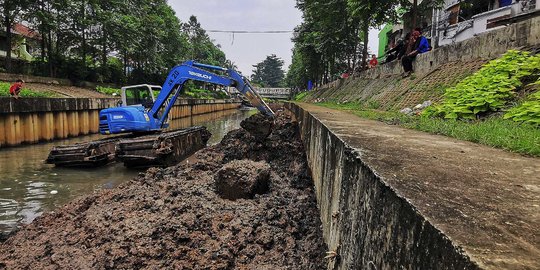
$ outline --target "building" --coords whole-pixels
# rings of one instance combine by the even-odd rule
[[[26,26],[20,23],[15,23],[12,28],[12,39],[11,46],[8,46],[7,38],[5,29],[2,31],[0,31],[0,57],[6,57],[7,53],[7,49],[10,48],[12,53],[12,58],[27,61],[31,61],[35,56],[39,55],[39,46],[41,39],[41,35],[37,31],[33,30]]]
[[[424,36],[426,36],[433,47],[443,46],[463,41],[485,32],[500,28],[517,21],[540,15],[540,0],[446,0],[441,8],[436,8],[428,9],[430,1],[423,1],[419,6],[420,11],[417,17],[418,27],[422,28]],[[403,25],[393,25],[391,30],[387,24],[379,34],[379,57],[382,57],[384,52],[383,48],[391,47],[399,38],[403,38],[405,34],[411,31],[410,22],[412,21],[410,11],[403,15]]]
[[[519,1],[513,0],[471,0],[467,1],[451,0],[446,0],[442,9],[435,11],[437,15],[436,20],[437,45],[442,46],[466,40],[484,32],[503,27],[507,24],[511,23],[517,20],[524,19],[534,16],[538,16],[540,9],[540,0],[523,0]]]

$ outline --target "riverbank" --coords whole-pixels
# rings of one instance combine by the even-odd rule
[[[0,244],[0,264],[9,269],[22,268],[40,269],[50,267],[69,269],[84,267],[98,269],[111,268],[242,269],[324,269],[326,264],[324,258],[327,250],[322,240],[319,217],[303,146],[300,140],[297,123],[281,115],[268,137],[260,136],[255,137],[243,129],[230,132],[221,143],[198,152],[194,162],[164,169],[152,169],[129,182],[116,188],[80,198],[54,212],[47,213]],[[228,190],[236,190],[244,198],[233,200],[223,191],[216,193],[217,181]],[[256,117],[249,121],[259,121]]]

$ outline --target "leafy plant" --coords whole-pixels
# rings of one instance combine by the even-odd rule
[[[503,108],[508,101],[514,98],[516,89],[522,86],[524,81],[533,77],[537,78],[540,74],[540,56],[536,55],[532,55],[528,52],[510,50],[500,58],[495,60],[491,61],[476,73],[466,78],[454,87],[446,89],[442,103],[427,109],[424,114],[428,116],[437,116],[449,119],[475,119],[479,114],[492,111],[497,111]]]
[[[522,122],[535,125],[536,126],[540,126],[540,91],[537,91],[529,96],[528,100],[527,100],[520,105],[515,107],[511,109],[504,115],[504,119],[510,119],[517,122]],[[540,80],[538,81],[540,85]]]
[[[294,98],[294,100],[298,101],[302,101],[308,94],[310,92],[301,92],[297,94]]]
[[[121,92],[121,89],[105,87],[101,86],[97,86],[96,88],[96,92],[97,91],[104,94],[111,95],[115,94],[119,96]]]

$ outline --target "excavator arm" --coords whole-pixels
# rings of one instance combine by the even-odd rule
[[[122,107],[106,109],[100,112],[100,132],[103,134],[112,134],[134,132],[141,132],[158,131],[166,127],[167,119],[169,113],[178,97],[184,90],[185,83],[189,80],[206,82],[218,85],[235,87],[241,93],[246,96],[251,103],[262,113],[268,116],[273,116],[274,112],[255,91],[247,79],[238,72],[233,70],[215,66],[197,63],[193,61],[187,61],[171,70],[161,90],[152,107],[147,111],[143,108],[135,107]],[[227,75],[219,75],[210,71],[217,71],[225,73]]]

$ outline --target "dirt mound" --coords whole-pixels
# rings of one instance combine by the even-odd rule
[[[249,199],[253,198],[255,194],[263,194],[267,192],[269,187],[270,167],[266,162],[256,162],[248,160],[242,160],[240,161],[233,161],[225,165],[219,170],[217,172],[214,177],[217,192],[222,198],[235,200],[243,198],[245,199]]]
[[[273,123],[273,118],[260,114],[256,114],[241,122],[241,127],[245,130],[249,132],[256,140],[261,141],[268,137],[272,131]]]
[[[0,245],[0,268],[49,269],[53,268],[74,269],[88,268],[95,269],[116,268],[139,269],[325,269],[324,259],[326,248],[322,240],[321,225],[301,143],[297,137],[296,125],[284,116],[280,115],[271,134],[262,143],[244,130],[233,131],[221,144],[197,152],[198,161],[194,164],[158,169],[152,168],[137,178],[115,189],[107,190],[78,199],[54,212],[49,212],[23,228]],[[270,187],[268,193],[255,195],[252,199],[227,200],[218,196],[215,191],[214,176],[231,162],[238,164],[244,163],[243,159],[265,162],[269,168]]]

